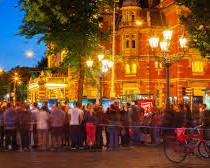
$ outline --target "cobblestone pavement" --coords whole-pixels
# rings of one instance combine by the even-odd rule
[[[166,160],[161,147],[143,146],[145,147],[132,147],[124,149],[120,149],[115,151],[91,152],[80,151],[70,152],[9,152],[4,152],[0,153],[0,168],[160,168],[210,168],[210,161],[204,160],[200,160],[193,156],[189,157],[181,164],[173,164]]]

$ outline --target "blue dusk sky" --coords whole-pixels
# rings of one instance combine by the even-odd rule
[[[19,65],[20,66],[35,66],[37,62],[41,59],[44,54],[45,50],[45,46],[44,43],[38,44],[37,43],[37,38],[31,39],[25,39],[24,37],[17,35],[19,30],[19,26],[21,25],[21,21],[23,17],[23,14],[17,6],[18,0],[0,0],[0,68],[3,68],[4,70],[8,70]],[[32,58],[27,58],[26,56],[26,52],[31,49],[34,53],[34,57]]]

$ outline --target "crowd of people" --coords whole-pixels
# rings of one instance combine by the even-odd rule
[[[121,104],[115,100],[105,112],[102,106],[100,105],[89,103],[86,105],[76,104],[74,108],[70,108],[68,103],[61,105],[55,103],[50,111],[45,103],[40,109],[36,102],[31,106],[22,103],[18,103],[14,106],[13,104],[4,102],[0,103],[0,146],[1,150],[19,150],[23,151],[36,150],[60,150],[65,149],[76,150],[81,149],[96,150],[96,149],[100,150],[104,149],[111,150],[121,147],[127,147],[131,145],[139,145],[147,143],[152,144],[160,144],[164,131],[161,127],[167,128],[180,127],[192,127],[201,124],[208,128],[210,124],[210,112],[206,111],[206,104],[196,104],[193,108],[193,112],[191,112],[188,104],[180,105],[171,105],[170,109],[167,113],[162,109],[153,106],[149,112],[144,110],[144,108],[129,103]]]

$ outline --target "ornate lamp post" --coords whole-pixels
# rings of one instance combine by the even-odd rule
[[[166,30],[162,32],[164,40],[159,42],[159,37],[153,37],[149,38],[149,44],[153,52],[154,52],[155,58],[163,64],[165,65],[166,71],[166,111],[169,111],[170,103],[170,65],[175,62],[179,61],[185,54],[186,45],[187,43],[187,39],[184,37],[183,36],[179,38],[179,43],[180,47],[179,48],[179,52],[176,54],[170,54],[170,47],[173,31],[171,30]]]
[[[99,54],[101,55],[98,55],[98,60],[96,64],[97,67],[97,65],[99,66],[99,70],[97,71],[96,72],[97,77],[98,75],[99,81],[99,96],[100,104],[102,104],[102,81],[103,75],[109,71],[111,69],[112,69],[114,62],[110,60],[104,59],[104,55],[103,54]],[[93,63],[95,62],[91,59],[90,59],[87,61],[86,62],[88,68],[93,68]]]

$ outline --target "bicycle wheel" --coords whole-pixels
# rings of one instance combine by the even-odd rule
[[[177,136],[172,136],[170,137],[166,137],[164,141],[164,153],[167,159],[172,162],[175,163],[179,163],[183,161],[184,161],[187,156],[187,151],[186,144],[184,143],[179,142],[176,137]]]
[[[206,141],[204,142],[200,142],[198,146],[198,151],[200,155],[203,159],[207,159],[210,158],[210,141]]]

